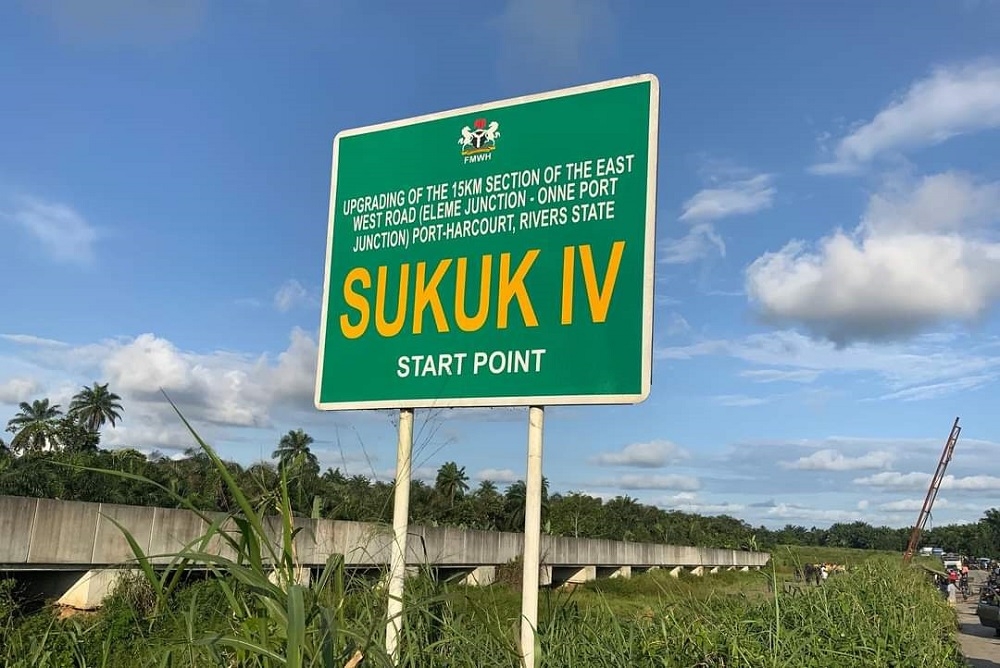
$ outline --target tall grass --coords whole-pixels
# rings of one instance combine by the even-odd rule
[[[794,594],[768,593],[763,574],[727,574],[713,582],[714,576],[673,579],[665,574],[651,573],[628,580],[601,581],[567,596],[552,592],[541,609],[542,666],[653,666],[683,668],[759,668],[964,667],[955,639],[955,614],[918,570],[903,567],[898,559],[880,558],[858,565],[852,572],[831,577],[824,586],[806,587]],[[502,590],[468,593],[478,603],[502,608],[516,602],[516,593]],[[491,665],[517,666],[514,662]]]
[[[166,569],[158,566],[125,531],[135,556],[133,574],[121,580],[98,615],[60,620],[47,612],[20,618],[3,611],[9,586],[0,586],[0,660],[4,666],[135,668],[216,667],[363,668],[392,665],[383,650],[386,595],[369,581],[346,574],[342,557],[333,554],[317,573],[304,569],[295,552],[296,529],[289,499],[287,478],[257,505],[251,504],[214,451],[191,429],[197,443],[214,464],[240,509],[222,519],[202,514],[208,528],[200,538],[171,555]],[[539,665],[548,668],[603,666],[681,668],[870,668],[945,668],[963,666],[954,637],[955,615],[917,570],[904,568],[897,557],[869,560],[821,585],[785,595],[777,585],[775,572],[672,578],[663,573],[596,582],[570,593],[546,591],[541,598],[538,636],[540,643]],[[400,664],[409,668],[518,667],[519,592],[504,584],[478,589],[438,583],[427,573],[407,580]]]
[[[154,569],[150,558],[126,530],[121,526],[155,599],[150,617],[154,620],[168,608],[176,590],[193,568],[207,568],[217,591],[224,599],[228,622],[205,634],[196,622],[198,606],[193,596],[184,617],[184,636],[164,643],[158,659],[159,666],[238,666],[242,668],[305,667],[339,668],[363,655],[367,666],[390,665],[374,632],[378,625],[369,625],[366,633],[346,624],[343,555],[330,555],[317,577],[296,558],[295,538],[301,528],[296,527],[289,497],[287,472],[282,470],[279,488],[254,507],[213,449],[195,431],[178,410],[178,415],[214,466],[237,505],[239,511],[214,520],[165,488],[179,503],[200,514],[209,527],[198,540],[171,556],[170,566],[161,571]]]

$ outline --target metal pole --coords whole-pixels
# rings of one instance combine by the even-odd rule
[[[906,550],[903,557],[904,564],[909,564],[919,544],[920,539],[927,520],[930,514],[948,465],[952,458],[954,449],[961,431],[958,417],[956,417],[953,427],[946,443],[920,512],[917,521],[912,529]]]
[[[388,590],[387,619],[385,647],[395,666],[398,662],[399,654],[398,642],[402,624],[406,545],[408,528],[408,516],[411,474],[411,462],[414,409],[401,409],[399,415],[397,454],[394,494],[393,527],[394,538],[391,545]]]
[[[532,406],[529,410],[524,541],[521,622],[521,648],[524,668],[535,668],[535,631],[537,627],[539,571],[540,565],[541,504],[542,498],[542,464],[544,407]]]

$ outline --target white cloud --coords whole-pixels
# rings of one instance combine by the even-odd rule
[[[12,212],[2,216],[20,227],[34,238],[55,261],[68,263],[83,264],[90,263],[94,257],[94,245],[98,237],[96,230],[75,209],[60,203],[48,202],[32,197],[23,197],[18,199]]]
[[[244,308],[257,309],[269,304],[278,312],[285,313],[301,307],[315,307],[319,305],[320,297],[296,279],[287,279],[271,293],[268,298],[250,297],[242,297],[235,299],[233,303]]]
[[[999,221],[997,209],[1000,204],[1000,182],[980,182],[966,173],[951,171],[927,176],[917,180],[900,177],[891,177],[885,181],[884,188],[871,197],[861,225],[864,232],[884,234],[943,233],[979,230]]]
[[[614,478],[601,481],[594,484],[599,487],[614,488],[626,490],[678,490],[693,491],[700,488],[700,482],[696,477],[679,475],[637,474],[624,474]]]
[[[711,462],[712,471],[694,470],[699,475],[709,503],[725,502],[743,504],[747,508],[736,515],[750,522],[778,526],[788,523],[824,526],[832,522],[862,520],[872,524],[907,525],[916,517],[908,511],[897,511],[879,506],[902,497],[923,500],[933,467],[941,451],[947,424],[941,424],[943,433],[907,438],[832,436],[823,438],[751,440],[730,444],[725,453]],[[939,526],[971,516],[973,520],[990,504],[983,505],[983,494],[996,494],[986,489],[997,484],[997,479],[984,479],[978,476],[997,476],[1000,469],[992,463],[999,444],[969,438],[960,440],[942,495],[952,501],[935,508],[935,525]],[[897,471],[859,470],[862,465],[878,467],[889,461]],[[850,484],[851,479],[873,478],[878,485]],[[839,469],[844,473],[818,472],[826,468]],[[979,504],[967,509],[955,503]],[[802,468],[811,468],[816,472],[808,474]],[[921,472],[911,478],[907,471]],[[802,461],[801,468],[789,466]],[[816,457],[809,456],[822,451],[828,451]]]
[[[705,188],[687,200],[683,205],[683,211],[679,219],[683,222],[712,221],[733,216],[751,214],[771,207],[776,190],[773,186],[773,177],[768,174],[760,174],[747,179],[732,181],[719,187]]]
[[[854,483],[859,485],[891,489],[904,489],[925,490],[929,487],[932,477],[930,473],[916,472],[905,473],[897,472],[882,472],[873,475],[854,479]],[[945,490],[966,491],[995,491],[1000,490],[1000,477],[988,475],[978,475],[959,477],[952,475],[945,475],[941,483],[941,489]]]
[[[682,301],[674,297],[660,293],[658,287],[654,296],[654,302],[657,307],[666,307],[680,305]]]
[[[959,491],[995,491],[1000,490],[1000,477],[987,475],[977,475],[961,477],[946,475],[942,480],[941,489]]]
[[[812,172],[823,174],[852,173],[881,156],[942,143],[952,137],[1000,127],[1000,66],[986,61],[958,66],[938,67],[927,77],[917,81],[904,93],[884,108],[870,121],[856,127],[836,144],[831,161],[813,166]]]
[[[924,502],[923,499],[911,498],[913,499],[904,499],[880,504],[878,509],[889,512],[908,512],[921,510]],[[945,508],[949,506],[948,499],[940,498],[935,500],[934,509]]]
[[[655,440],[650,442],[629,444],[619,451],[602,453],[590,458],[590,463],[600,466],[626,466],[644,468],[660,468],[685,459],[689,457],[689,453],[682,448],[671,442],[663,440]]]
[[[677,336],[689,333],[692,329],[689,323],[683,316],[675,312],[669,314],[665,328],[666,334],[670,336]]]
[[[66,375],[101,378],[122,396],[126,411],[123,422],[115,428],[106,429],[104,441],[107,445],[135,444],[142,440],[142,446],[172,448],[193,445],[193,440],[160,394],[161,387],[204,435],[212,436],[224,427],[271,427],[273,411],[279,408],[311,412],[317,350],[315,341],[302,330],[294,329],[288,347],[275,358],[266,355],[254,356],[225,352],[200,353],[182,350],[169,341],[150,333],[93,344],[76,346],[43,340],[32,341],[30,337],[13,337],[20,346],[19,356],[41,369],[62,374],[62,385],[50,385],[48,392],[53,401],[64,402],[79,388],[76,382],[66,382]]]
[[[40,384],[36,380],[29,378],[11,378],[0,383],[0,404],[16,404],[26,401],[30,401],[33,397],[41,388]]]
[[[741,371],[738,375],[759,383],[786,382],[807,383],[811,383],[815,381],[819,375],[819,371],[804,369],[792,370],[770,369],[755,369]]]
[[[587,63],[597,60],[606,46],[613,40],[615,20],[609,0],[507,0],[495,23],[502,40],[500,69],[510,78],[518,77],[523,82],[525,74],[547,79],[554,77],[558,80],[574,74]]]
[[[289,279],[282,284],[276,292],[273,299],[274,307],[281,312],[286,312],[302,304],[310,302],[309,294],[305,287],[298,281],[293,279]]]
[[[751,439],[738,441],[730,445],[727,461],[740,461],[760,464],[770,468],[775,459],[793,459],[806,456],[821,450],[833,450],[851,458],[863,457],[873,452],[890,452],[897,468],[925,468],[937,461],[948,433],[947,424],[941,423],[941,432],[917,437],[888,438],[884,437],[830,436],[819,438],[787,439]],[[951,463],[951,473],[993,473],[992,468],[984,465],[1000,448],[1000,444],[990,441],[962,437],[960,443],[961,455]]]
[[[665,240],[660,246],[660,262],[667,264],[685,264],[717,255],[724,257],[726,253],[725,243],[713,223],[724,218],[754,213],[771,207],[776,190],[773,186],[773,176],[768,174],[748,175],[747,170],[723,162],[713,161],[702,168],[703,176],[712,185],[701,190],[684,202],[679,220],[692,226],[684,236]]]
[[[165,423],[159,414],[150,414],[140,410],[136,414],[129,408],[125,408],[128,421],[120,424],[113,429],[107,429],[102,437],[101,447],[121,447],[152,446],[157,449],[182,451],[197,446],[195,439],[182,425]]]
[[[771,399],[767,397],[755,397],[738,394],[730,395],[719,395],[712,398],[719,405],[730,407],[750,407],[762,405],[768,403]]]
[[[1000,357],[989,339],[984,343],[959,334],[921,336],[907,343],[876,344],[858,343],[846,348],[839,348],[830,342],[813,339],[793,331],[775,331],[750,336],[737,340],[705,340],[688,345],[662,347],[655,351],[656,358],[680,360],[710,355],[729,356],[753,365],[792,371],[807,371],[821,377],[854,374],[874,376],[882,380],[888,389],[893,392],[938,383],[939,394],[947,390],[943,383],[975,378],[979,387],[997,379],[1000,374]],[[974,389],[967,383],[953,389]]]
[[[901,401],[921,401],[965,390],[972,390],[991,382],[996,379],[996,373],[986,373],[951,380],[915,386],[885,394],[874,399],[880,401],[890,400]]]
[[[665,509],[704,515],[735,514],[740,513],[747,508],[744,504],[726,502],[720,503],[714,503],[701,500],[697,494],[690,492],[681,492],[676,494],[656,499],[653,504]]]
[[[894,183],[872,197],[860,225],[850,234],[838,230],[813,247],[795,240],[776,252],[769,252],[754,261],[746,271],[746,291],[759,312],[771,322],[799,324],[815,335],[843,345],[862,340],[882,341],[906,337],[945,321],[973,322],[983,317],[1000,297],[1000,243],[994,242],[986,223],[1000,223],[1000,183],[980,183],[966,175],[951,172],[929,176],[912,183]]]
[[[778,503],[766,510],[765,516],[772,519],[791,520],[803,520],[813,522],[821,522],[830,523],[854,521],[858,519],[857,510],[847,510],[823,508],[819,509],[786,503]]]
[[[113,0],[33,0],[32,8],[48,17],[63,36],[74,41],[122,43],[143,45],[150,44],[164,44],[188,38],[197,32],[205,19],[207,4],[205,0]]]
[[[845,456],[842,452],[832,449],[822,449],[791,462],[780,462],[781,467],[790,469],[828,471],[847,471],[869,469],[881,469],[888,468],[895,459],[895,455],[891,452],[883,450],[870,452],[856,457]]]
[[[372,462],[377,461],[379,457],[374,453],[369,452],[364,448],[346,451],[342,448],[334,449],[322,447],[317,447],[315,443],[311,450],[316,457],[322,471],[328,468],[339,469],[347,476],[364,470],[370,476]],[[261,454],[268,458],[273,450],[267,450]]]
[[[699,500],[699,495],[694,492],[678,492],[678,493],[666,496],[659,497],[655,502],[658,505],[665,505],[681,503],[693,503]]]
[[[575,489],[567,491],[567,494],[578,494],[598,498],[605,502],[612,500],[622,495],[616,492],[600,491],[596,491],[588,489]]]
[[[711,223],[701,223],[692,226],[683,237],[668,239],[661,243],[659,257],[659,261],[664,264],[688,264],[717,254],[724,257],[726,252],[725,243]]]
[[[921,497],[906,498],[880,504],[878,508],[883,511],[888,512],[901,512],[908,513],[921,511],[925,498]],[[935,511],[944,509],[983,512],[983,508],[982,504],[970,503],[955,503],[947,498],[939,497],[935,499],[933,508]]]
[[[519,480],[518,476],[513,470],[509,469],[486,468],[476,472],[473,477],[474,480],[481,481],[491,481],[500,484],[509,484]]]
[[[37,346],[42,346],[58,348],[63,348],[67,346],[64,342],[32,335],[18,334],[5,334],[0,336],[2,338],[13,343]]]

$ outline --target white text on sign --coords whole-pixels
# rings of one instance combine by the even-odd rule
[[[469,237],[537,233],[541,228],[614,223],[618,214],[617,201],[628,189],[637,187],[631,175],[635,173],[636,154],[629,153],[517,170],[486,176],[477,176],[449,182],[420,185],[405,189],[346,198],[340,208],[343,215],[351,218],[354,235],[352,252],[359,253],[455,241]]]
[[[400,378],[421,377],[456,376],[469,373],[473,375],[488,374],[495,375],[525,373],[539,373],[542,368],[542,360],[546,349],[524,349],[522,350],[505,350],[404,355],[398,358],[396,375]]]

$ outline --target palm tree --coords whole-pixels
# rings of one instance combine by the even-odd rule
[[[69,416],[78,419],[81,424],[92,432],[98,432],[107,421],[114,427],[117,421],[122,419],[121,414],[123,410],[120,396],[109,391],[107,382],[102,385],[95,382],[92,387],[83,387],[72,399],[68,412]]]
[[[490,480],[482,480],[475,493],[478,497],[485,498],[492,498],[499,495],[498,489],[495,483]]]
[[[454,505],[455,498],[465,493],[468,489],[468,477],[465,472],[465,467],[459,467],[454,461],[444,463],[438,470],[435,485],[436,490],[449,502],[449,506]]]
[[[318,459],[311,451],[309,446],[314,443],[314,439],[301,429],[291,430],[280,439],[277,449],[272,453],[272,457],[278,459],[278,470],[290,467],[300,467],[304,470],[311,470],[318,473],[319,469]]]
[[[496,484],[489,480],[483,480],[473,494],[477,516],[478,528],[486,530],[498,530],[503,526],[504,516],[504,497],[499,491]]]
[[[30,450],[43,450],[55,444],[56,439],[57,421],[62,414],[59,404],[51,405],[48,398],[35,400],[31,403],[23,402],[19,403],[19,412],[7,422],[7,431],[14,434],[10,444],[10,449],[15,452],[22,452]]]
[[[504,495],[505,523],[508,531],[523,531],[525,520],[526,494],[526,483],[521,479],[509,485]],[[547,478],[542,476],[541,495],[541,512],[543,527],[548,513],[549,500],[548,495],[549,484]]]

